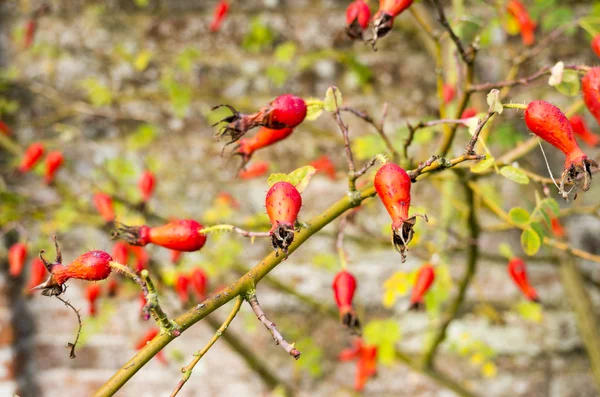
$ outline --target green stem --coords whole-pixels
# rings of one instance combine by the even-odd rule
[[[195,366],[225,332],[239,311],[243,302],[243,297],[238,296],[232,310],[227,318],[217,330],[211,339],[202,349],[195,353],[192,361],[186,366],[181,369],[182,373],[183,373],[182,378],[172,393],[170,397],[175,397],[190,377]]]
[[[568,299],[575,313],[577,326],[585,348],[590,361],[593,377],[598,391],[600,391],[600,335],[598,331],[599,322],[595,313],[594,306],[585,288],[585,284],[583,278],[572,257],[564,255],[560,263],[560,275]]]
[[[465,184],[465,191],[468,207],[469,205],[468,226],[470,231],[468,251],[467,268],[463,277],[459,285],[459,291],[457,296],[444,316],[443,321],[434,337],[429,349],[423,354],[423,366],[426,368],[433,368],[433,361],[438,348],[443,341],[445,341],[447,329],[451,323],[457,316],[466,296],[467,289],[476,271],[476,267],[479,253],[479,247],[477,242],[480,231],[474,200],[474,193]]]
[[[151,313],[161,330],[161,334],[166,334],[171,335],[174,337],[179,335],[180,331],[177,325],[170,322],[166,313],[162,309],[158,300],[158,294],[149,274],[148,270],[145,269],[140,273],[148,289],[148,293],[145,297],[147,301],[146,305],[144,307],[144,311]]]

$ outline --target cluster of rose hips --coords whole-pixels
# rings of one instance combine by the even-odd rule
[[[33,169],[45,153],[45,148],[42,142],[35,142],[28,146],[23,155],[18,170],[22,173],[26,173]],[[49,185],[54,179],[55,175],[64,162],[64,155],[59,151],[51,151],[46,155],[45,170],[45,182]]]

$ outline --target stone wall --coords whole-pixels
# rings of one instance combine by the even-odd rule
[[[9,34],[24,21],[24,4],[3,4],[1,47],[7,50],[0,62],[18,67],[22,80],[38,82],[41,93],[15,88],[15,95],[29,103],[13,120],[21,145],[37,139],[59,140],[70,161],[58,180],[89,204],[92,190],[103,182],[96,170],[109,158],[124,157],[139,171],[148,157],[158,166],[160,183],[149,207],[164,216],[198,217],[224,187],[242,202],[241,214],[260,211],[266,187],[264,180],[230,182],[237,165],[218,156],[222,145],[214,142],[207,116],[210,106],[226,102],[250,109],[285,91],[321,98],[330,84],[339,86],[347,103],[378,115],[384,102],[390,102],[389,131],[403,126],[405,117],[414,121],[436,113],[434,64],[409,14],[396,21],[397,30],[380,43],[378,52],[343,40],[344,1],[250,0],[233,8],[220,35],[210,36],[206,31],[214,1],[150,1],[152,12],[138,11],[129,3],[107,2],[109,12],[97,15],[81,6],[85,1],[56,1],[56,13],[41,19],[38,38],[63,51],[59,57],[15,52]],[[485,302],[499,312],[503,321],[499,325],[477,311],[465,311],[449,330],[449,342],[460,341],[465,333],[496,351],[497,376],[483,378],[476,365],[443,347],[437,366],[485,397],[518,396],[582,397],[596,395],[589,366],[554,265],[543,261],[531,261],[530,276],[545,305],[543,322],[529,323],[510,309],[520,299],[500,260],[482,259],[466,305],[470,310]],[[72,361],[64,345],[74,338],[77,319],[60,301],[38,296],[26,301],[19,293],[21,280],[9,279],[4,271],[0,276],[0,395],[80,397],[90,395],[135,353],[134,342],[152,325],[139,320],[139,303],[133,286],[117,301],[104,299],[99,310],[112,316],[93,321],[84,314],[85,341]],[[246,306],[230,330],[245,342],[273,373],[297,387],[301,396],[352,395],[354,363],[337,363],[336,356],[352,339],[336,322],[313,311],[297,299],[261,284],[258,291],[264,308],[285,333],[299,340],[308,335],[321,351],[321,375],[314,378],[277,348]],[[365,244],[348,239],[350,266],[360,281],[357,299],[360,313],[367,320],[391,315],[400,322],[403,336],[400,345],[411,354],[419,354],[431,323],[425,313],[405,313],[403,300],[391,310],[382,309],[382,283],[398,269],[415,269],[427,252],[416,249],[404,266],[379,231],[389,222],[379,205],[371,203],[358,218],[375,238]],[[270,391],[252,369],[222,340],[201,360],[180,396],[205,396],[269,395]],[[202,322],[167,346],[168,367],[152,359],[117,395],[122,396],[168,396],[180,377],[180,368],[215,332]],[[256,158],[271,161],[274,171],[288,172],[324,153],[330,154],[341,172],[345,164],[336,127],[326,115],[295,133],[307,135],[301,145],[292,138]],[[331,270],[314,266],[313,257],[320,252],[333,252],[335,226],[312,239],[271,274],[293,284],[299,291],[331,306]],[[189,46],[200,50],[191,72],[192,103],[183,120],[172,115],[168,104],[152,99],[162,65],[173,55]],[[273,59],[272,48],[258,53],[239,50],[254,17],[266,22],[274,33],[273,46],[290,40],[298,45],[298,55],[316,54],[317,60],[305,69],[294,63],[284,64],[290,79],[280,88],[265,77],[265,69]],[[95,76],[125,96],[145,96],[113,107],[83,110],[72,118],[36,126],[35,122],[55,115],[45,96],[56,91],[74,101],[84,97],[78,81]],[[368,383],[365,396],[450,396],[454,394],[400,364],[380,367],[378,377]],[[580,33],[569,39],[561,39],[524,68],[523,74],[560,60],[591,64],[594,60],[587,46],[587,37]],[[111,249],[112,241],[98,228],[74,223],[69,230],[59,230],[66,260],[71,260],[84,249]],[[308,219],[345,194],[345,183],[316,176],[304,196],[303,219]],[[8,187],[25,193],[36,207],[51,206],[60,198],[54,189],[41,186],[37,176],[20,177],[5,173]],[[108,68],[102,58],[118,44],[134,52],[147,48],[157,55],[144,72],[137,72],[124,61],[112,62]],[[600,227],[594,218],[571,217],[567,224],[572,241],[588,241],[585,248],[598,254]],[[477,77],[483,81],[501,80],[506,73],[505,63],[511,56],[482,52]],[[133,152],[127,140],[142,119],[160,125],[160,132],[151,146]],[[347,62],[322,51],[333,46],[372,70],[373,80],[362,87],[356,83]],[[495,252],[499,240],[519,247],[518,233],[484,233],[481,243],[486,252]],[[31,241],[49,241],[52,223],[40,213],[40,220],[26,222]],[[248,267],[258,262],[269,249],[264,243],[250,244],[235,237],[244,245],[240,257]],[[435,218],[437,189],[426,184],[416,184],[414,194]],[[524,101],[541,92],[565,106],[569,100],[552,92],[543,83],[515,93],[514,101]],[[505,208],[534,200],[509,183],[501,186]],[[74,282],[66,295],[76,307],[85,307],[82,285]],[[352,133],[360,136],[372,133],[364,123],[346,116]],[[498,43],[514,55],[519,51],[519,40],[498,35]],[[452,277],[457,281],[465,265],[460,254],[450,257]],[[429,157],[431,143],[410,148],[415,161]],[[183,268],[215,257],[202,254],[185,255]],[[182,311],[174,297],[163,298],[168,313]],[[232,282],[236,274],[229,272],[216,276],[215,284]],[[150,249],[157,262],[168,263],[168,253]],[[597,186],[578,201],[592,204],[598,192]],[[536,158],[526,162],[542,172],[546,167]],[[349,234],[365,238],[365,231],[351,226]],[[597,288],[589,287],[597,308],[600,302]],[[584,265],[591,278],[599,276],[594,266]],[[474,102],[483,110],[485,97],[477,95]],[[577,13],[586,12],[586,2],[579,2]],[[91,211],[82,211],[81,219],[95,216]],[[224,319],[224,309],[212,316]],[[484,224],[495,223],[484,216]]]

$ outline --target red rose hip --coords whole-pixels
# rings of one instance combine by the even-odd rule
[[[267,193],[266,198],[266,209],[272,226],[270,231],[272,238],[272,244],[275,249],[282,249],[286,254],[288,246],[293,242],[294,236],[294,225],[297,219],[298,214],[302,205],[302,199],[300,194],[296,188],[288,182],[282,181],[274,184]]]

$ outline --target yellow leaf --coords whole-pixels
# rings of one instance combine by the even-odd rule
[[[134,62],[134,68],[138,71],[143,71],[147,68],[152,57],[152,53],[146,50],[142,50],[137,56]]]
[[[385,308],[389,308],[393,307],[396,301],[396,295],[393,290],[386,290],[383,296],[383,305]]]
[[[483,363],[484,358],[482,354],[478,352],[476,352],[470,357],[470,361],[472,365],[478,366]]]
[[[496,376],[497,374],[497,369],[496,365],[492,362],[487,362],[482,366],[481,371],[482,375],[486,378],[492,378]]]

